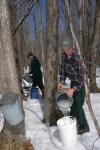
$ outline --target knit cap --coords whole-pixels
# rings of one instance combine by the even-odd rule
[[[63,41],[63,49],[67,49],[72,47],[73,45],[72,38],[68,37],[67,39]]]

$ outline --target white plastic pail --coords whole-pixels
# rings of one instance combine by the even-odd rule
[[[64,147],[68,149],[66,150],[71,150],[71,146],[72,147],[77,144],[77,134],[76,123],[76,119],[75,118],[70,116],[65,116],[67,117],[64,117],[58,120],[57,123],[58,128],[60,135],[61,141]]]
[[[23,119],[24,118],[24,114],[22,110],[19,101],[18,103],[18,99],[14,104],[10,105],[7,105],[0,108],[2,112],[4,117],[8,122],[10,125],[16,125],[20,123]]]

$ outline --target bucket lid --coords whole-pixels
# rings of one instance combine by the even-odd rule
[[[4,95],[0,100],[0,107],[7,105],[11,105],[17,101],[18,99],[18,94],[17,93],[9,92],[5,94]]]
[[[72,116],[65,116],[57,120],[57,125],[66,125],[70,124],[71,125],[75,124],[76,126],[76,118]]]

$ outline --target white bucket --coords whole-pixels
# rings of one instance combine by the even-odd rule
[[[7,105],[0,108],[0,110],[1,110],[6,121],[9,121],[7,122],[11,125],[16,125],[20,123],[23,119],[24,118],[24,114],[22,110],[19,101],[18,103],[18,99],[14,104],[10,105]]]
[[[76,145],[78,140],[77,139],[77,134],[76,123],[76,119],[75,118],[70,116],[65,116],[67,117],[64,117],[58,120],[57,123],[58,128],[60,135],[61,141],[64,147],[68,149],[66,150],[71,150],[71,146],[72,147]]]

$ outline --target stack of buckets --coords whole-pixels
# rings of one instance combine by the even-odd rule
[[[77,130],[76,123],[77,125],[76,120],[77,119],[71,116],[65,116],[63,117],[57,121],[57,125],[59,132],[61,141],[63,145],[64,149],[68,150],[72,150],[73,148],[74,146],[74,149],[78,141],[77,138]],[[67,99],[66,98],[66,102],[65,107],[67,104],[67,100],[70,101]],[[65,103],[65,98],[64,101]]]

